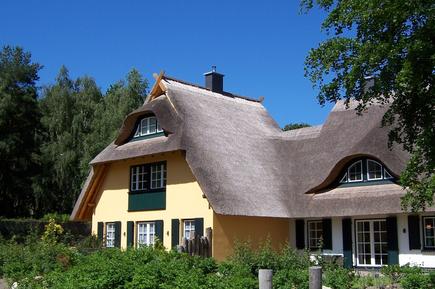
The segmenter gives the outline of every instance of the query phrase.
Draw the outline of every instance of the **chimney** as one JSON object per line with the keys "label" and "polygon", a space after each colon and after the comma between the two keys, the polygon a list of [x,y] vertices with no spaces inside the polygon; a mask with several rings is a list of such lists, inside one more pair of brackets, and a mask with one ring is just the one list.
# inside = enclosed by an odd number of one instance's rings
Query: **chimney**
{"label": "chimney", "polygon": [[205,87],[209,89],[214,92],[221,93],[223,92],[223,79],[224,75],[216,72],[216,66],[212,66],[212,70],[211,71],[204,74],[205,78]]}

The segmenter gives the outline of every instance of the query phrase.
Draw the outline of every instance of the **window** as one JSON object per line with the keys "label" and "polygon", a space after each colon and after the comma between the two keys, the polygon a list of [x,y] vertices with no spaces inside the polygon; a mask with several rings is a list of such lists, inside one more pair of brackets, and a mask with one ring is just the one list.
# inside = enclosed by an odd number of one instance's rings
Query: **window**
{"label": "window", "polygon": [[115,224],[113,223],[107,223],[106,226],[106,247],[110,248],[115,247]]}
{"label": "window", "polygon": [[356,221],[357,261],[358,266],[375,266],[387,264],[388,254],[387,249],[388,249],[386,225],[386,220],[382,219],[383,220],[360,220]]}
{"label": "window", "polygon": [[348,168],[348,173],[347,171],[348,176],[348,180],[349,182],[362,181],[363,177],[362,170],[362,161],[358,161],[354,163]]}
{"label": "window", "polygon": [[163,132],[158,122],[156,117],[154,116],[149,116],[151,117],[146,117],[140,120],[137,125],[136,131],[134,135],[134,138],[150,135]]}
{"label": "window", "polygon": [[345,170],[341,175],[340,183],[364,182],[371,181],[385,180],[389,179],[393,179],[392,175],[388,171],[382,164],[374,160],[370,159],[365,159],[365,158],[354,162],[348,167]]}
{"label": "window", "polygon": [[148,170],[146,166],[147,165],[139,165],[141,166],[136,166],[131,168],[131,190],[134,191],[139,191],[146,190],[148,186]]}
{"label": "window", "polygon": [[367,179],[370,180],[379,180],[383,178],[382,171],[382,165],[377,162],[373,160],[367,160]]}
{"label": "window", "polygon": [[157,189],[164,189],[166,186],[166,163],[162,163],[146,164],[131,167],[130,180],[130,192],[141,192]]}
{"label": "window", "polygon": [[164,164],[157,164],[155,165],[151,165],[150,170],[151,168],[151,189],[162,188],[166,187],[166,165]]}
{"label": "window", "polygon": [[308,228],[308,245],[309,249],[317,249],[321,248],[323,240],[323,223],[320,219],[319,221],[309,221],[307,222]]}
{"label": "window", "polygon": [[184,238],[189,239],[193,238],[195,235],[195,221],[193,220],[185,220],[184,223]]}
{"label": "window", "polygon": [[424,229],[423,227],[424,234],[424,247],[428,249],[435,249],[435,217],[425,217],[424,216],[423,221]]}
{"label": "window", "polygon": [[138,247],[145,246],[150,246],[154,245],[155,241],[155,223],[153,222],[141,222],[137,223],[137,243]]}

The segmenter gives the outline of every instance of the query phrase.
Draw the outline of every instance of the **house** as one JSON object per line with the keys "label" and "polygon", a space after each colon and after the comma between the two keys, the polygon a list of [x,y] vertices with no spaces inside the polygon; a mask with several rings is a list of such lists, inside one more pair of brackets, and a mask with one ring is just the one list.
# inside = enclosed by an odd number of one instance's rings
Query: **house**
{"label": "house", "polygon": [[206,82],[205,88],[160,74],[143,106],[127,116],[116,140],[91,161],[92,169],[71,215],[72,220],[92,220],[92,231],[110,247],[122,247],[152,245],[158,237],[167,249],[196,234],[203,235],[206,228],[212,228],[212,255],[220,261],[232,253],[235,240],[249,240],[254,247],[269,237],[275,249],[287,243],[299,249],[317,250],[321,247],[324,254],[342,256],[346,266],[376,267],[386,264],[417,264],[424,267],[435,267],[435,213],[433,207],[421,214],[409,214],[402,211],[399,201],[404,192],[396,180],[408,161],[408,155],[396,145],[388,149],[388,128],[381,127],[381,120],[386,108],[375,104],[359,117],[351,107],[347,109],[343,102],[337,103],[323,125],[283,132],[267,111],[260,101],[223,91],[223,75],[213,71],[205,74]]}

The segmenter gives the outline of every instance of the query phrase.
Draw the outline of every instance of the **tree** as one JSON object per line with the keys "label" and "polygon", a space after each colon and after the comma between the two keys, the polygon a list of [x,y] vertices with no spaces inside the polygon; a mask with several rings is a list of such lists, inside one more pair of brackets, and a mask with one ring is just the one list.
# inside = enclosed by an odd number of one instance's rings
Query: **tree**
{"label": "tree", "polygon": [[33,206],[32,187],[32,179],[38,169],[38,145],[37,138],[40,116],[37,103],[37,88],[35,83],[39,79],[38,72],[41,68],[39,64],[31,62],[31,54],[18,47],[5,46],[0,52],[0,170],[0,214],[4,216],[25,215],[31,214]]}
{"label": "tree", "polygon": [[96,109],[97,116],[94,120],[92,127],[92,132],[85,138],[85,155],[82,160],[81,165],[82,173],[85,174],[89,172],[89,162],[103,149],[115,139],[127,114],[140,107],[143,103],[147,94],[148,84],[147,80],[143,78],[137,70],[133,69],[128,74],[125,80],[121,80],[110,86],[104,97],[103,101],[99,103]]}
{"label": "tree", "polygon": [[70,212],[82,185],[85,175],[81,172],[80,165],[84,155],[85,147],[84,141],[91,132],[97,106],[102,101],[102,95],[94,80],[88,77],[82,77],[72,81],[66,68],[62,67],[56,79],[56,84],[45,87],[40,102],[43,129],[41,151],[41,161],[43,168],[34,187],[38,211],[42,213],[51,211],[64,212]]}
{"label": "tree", "polygon": [[[401,184],[409,190],[402,200],[402,208],[416,211],[432,205],[435,188],[435,61],[435,7],[432,0],[368,0],[364,1],[354,0],[302,0],[302,7],[307,11],[316,5],[330,13],[322,24],[322,29],[326,31],[330,37],[314,49],[310,51],[305,63],[306,75],[319,89],[318,99],[321,104],[344,99],[349,103],[350,98],[359,101],[357,109],[360,113],[373,103],[390,104],[383,120],[383,124],[391,127],[389,135],[391,143],[396,142],[402,144],[404,149],[410,152],[411,158],[401,177]],[[373,86],[366,86],[368,76],[374,79]]]}
{"label": "tree", "polygon": [[291,123],[286,125],[285,125],[283,129],[281,130],[286,131],[297,129],[307,127],[308,127],[312,126],[306,123]]}

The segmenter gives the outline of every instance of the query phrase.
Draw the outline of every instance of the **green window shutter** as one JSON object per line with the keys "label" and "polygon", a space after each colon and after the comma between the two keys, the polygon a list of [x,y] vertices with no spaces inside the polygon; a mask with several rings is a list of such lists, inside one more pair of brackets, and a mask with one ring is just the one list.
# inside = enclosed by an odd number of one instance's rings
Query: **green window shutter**
{"label": "green window shutter", "polygon": [[304,249],[305,247],[304,224],[304,220],[296,220],[295,222],[295,226],[296,244],[296,248],[299,249]]}
{"label": "green window shutter", "polygon": [[121,240],[121,222],[119,221],[115,222],[114,221],[115,229],[115,247],[120,248]]}
{"label": "green window shutter", "polygon": [[324,219],[322,220],[323,234],[323,249],[330,250],[332,250],[333,249],[332,244],[332,224],[331,219]]}
{"label": "green window shutter", "polygon": [[342,229],[343,247],[343,251],[344,259],[343,264],[345,268],[350,268],[353,266],[352,253],[352,222],[350,218],[348,218],[342,220]]}
{"label": "green window shutter", "polygon": [[409,245],[409,249],[412,250],[421,250],[420,229],[420,225],[419,216],[417,215],[409,215],[408,218],[408,229]]}
{"label": "green window shutter", "polygon": [[133,247],[134,243],[134,222],[132,221],[128,221],[127,224],[127,247]]}
{"label": "green window shutter", "polygon": [[98,222],[97,227],[97,239],[101,242],[103,241],[104,227],[104,223],[102,222]]}
{"label": "green window shutter", "polygon": [[195,221],[195,234],[200,235],[198,236],[203,236],[204,232],[203,218],[196,218]]}
{"label": "green window shutter", "polygon": [[396,217],[389,217],[387,218],[386,219],[387,235],[388,249],[388,263],[389,265],[398,264],[398,238],[397,225],[397,221]]}
{"label": "green window shutter", "polygon": [[173,248],[179,245],[179,229],[180,223],[179,219],[172,219],[171,224],[172,229],[171,238],[171,247]]}
{"label": "green window shutter", "polygon": [[155,221],[155,233],[160,242],[163,244],[163,220],[159,220]]}

